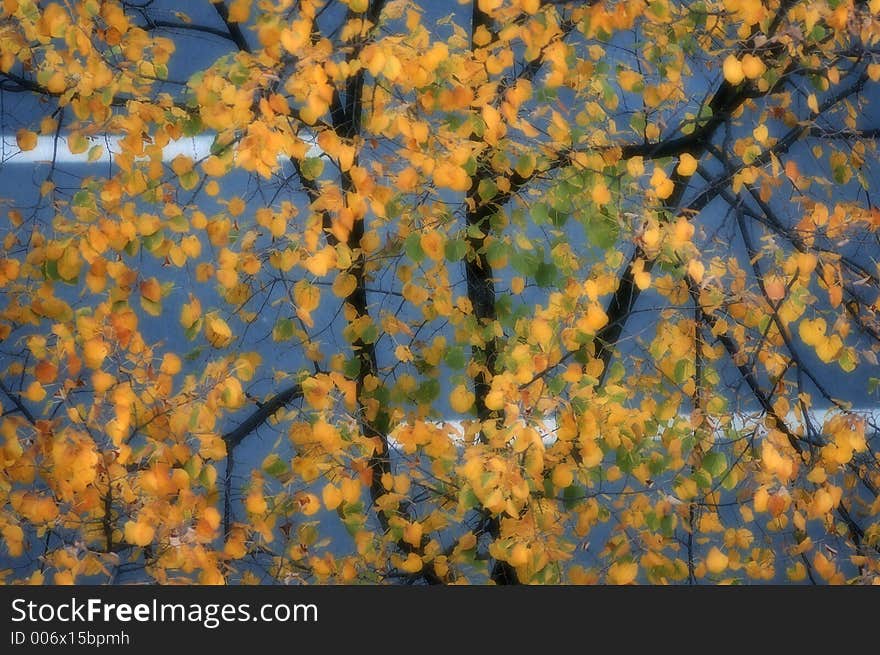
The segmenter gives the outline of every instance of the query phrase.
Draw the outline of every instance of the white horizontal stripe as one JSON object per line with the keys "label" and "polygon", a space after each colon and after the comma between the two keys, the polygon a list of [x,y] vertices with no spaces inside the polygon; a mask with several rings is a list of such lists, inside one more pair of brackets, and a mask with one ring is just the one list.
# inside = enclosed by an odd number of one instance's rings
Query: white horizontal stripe
{"label": "white horizontal stripe", "polygon": [[[15,135],[2,135],[2,165],[32,164],[50,164],[54,160],[56,165],[71,164],[83,165],[109,163],[112,157],[122,151],[119,142],[123,137],[119,135],[106,135],[90,138],[89,148],[84,152],[76,154],[71,153],[64,135],[60,136],[56,145],[55,136],[38,136],[36,147],[28,151],[20,151],[17,145]],[[214,135],[200,135],[195,137],[187,137],[171,142],[163,148],[163,161],[169,162],[181,153],[197,161],[210,156],[210,148],[214,140]],[[312,135],[303,140],[312,144],[306,156],[313,157],[319,156],[322,152]],[[100,157],[90,162],[88,158],[89,150],[96,145],[103,146],[103,151]]]}
{"label": "white horizontal stripe", "polygon": [[[452,441],[460,446],[465,445],[464,434],[464,422],[454,418],[453,420],[430,420],[426,422],[437,428],[450,430]],[[730,427],[735,430],[749,429],[762,426],[765,414],[756,410],[753,414],[733,414]],[[557,423],[554,417],[547,417],[541,421],[539,425],[531,424],[538,432],[544,444],[550,447],[556,440]],[[809,412],[810,418],[814,426],[821,435],[825,420],[842,412],[834,408],[813,409]],[[681,423],[688,424],[690,420],[690,412],[680,412],[672,419],[661,422],[659,428],[661,432],[668,427],[672,427],[677,420]],[[852,413],[866,418],[871,417],[874,422],[880,421],[880,412],[872,408],[853,408]],[[803,423],[796,417],[794,412],[789,412],[784,419],[789,428],[794,429]],[[389,444],[396,448],[400,447],[400,443],[392,433],[389,437]],[[662,437],[659,432],[650,438],[657,440]]]}

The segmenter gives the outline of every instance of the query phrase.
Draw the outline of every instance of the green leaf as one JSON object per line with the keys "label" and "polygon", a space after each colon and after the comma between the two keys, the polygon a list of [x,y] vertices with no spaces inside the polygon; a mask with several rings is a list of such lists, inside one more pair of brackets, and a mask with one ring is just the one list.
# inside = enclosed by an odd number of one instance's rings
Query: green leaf
{"label": "green leaf", "polygon": [[621,446],[617,449],[616,456],[616,463],[621,470],[625,473],[631,473],[633,469],[637,466],[636,458],[633,452]]}
{"label": "green leaf", "polygon": [[707,489],[711,488],[712,484],[712,476],[706,471],[702,469],[699,469],[693,472],[693,478],[699,488],[703,489]]}
{"label": "green leaf", "polygon": [[42,268],[44,278],[49,280],[56,281],[61,280],[61,277],[58,271],[57,264],[57,260],[46,260],[43,264]]}
{"label": "green leaf", "polygon": [[554,264],[545,262],[540,262],[534,276],[537,284],[543,288],[552,287],[558,278],[558,270]]}
{"label": "green leaf", "polygon": [[535,276],[541,263],[541,258],[533,251],[529,251],[515,250],[511,256],[511,265],[516,271],[526,276],[533,277]]}
{"label": "green leaf", "polygon": [[459,370],[464,368],[467,364],[464,352],[463,347],[452,347],[447,352],[444,359],[446,363],[450,368]]}
{"label": "green leaf", "polygon": [[426,379],[419,387],[414,394],[416,401],[422,404],[430,404],[440,395],[440,385],[438,380],[434,379]]}
{"label": "green leaf", "polygon": [[294,334],[294,325],[292,320],[287,318],[282,317],[277,320],[273,328],[272,337],[273,337],[273,341],[278,342],[286,341],[292,338]]}
{"label": "green leaf", "polygon": [[379,334],[377,325],[371,321],[365,325],[360,334],[360,339],[363,343],[368,344],[375,343],[378,338]]}
{"label": "green leaf", "polygon": [[507,257],[509,250],[509,246],[500,239],[494,239],[486,249],[486,256],[491,261],[502,260]]}
{"label": "green leaf", "polygon": [[850,348],[845,348],[838,359],[838,363],[841,369],[847,372],[852,372],[858,366],[858,361],[853,352]]}
{"label": "green leaf", "polygon": [[566,510],[571,510],[582,500],[585,494],[585,490],[577,484],[573,484],[563,490],[563,503]]}
{"label": "green leaf", "polygon": [[691,366],[689,360],[683,359],[677,362],[674,372],[674,379],[677,384],[682,384],[689,378]]}
{"label": "green leaf", "polygon": [[462,239],[453,239],[446,242],[444,249],[446,259],[451,262],[455,262],[463,260],[467,252],[467,243]]}
{"label": "green leaf", "polygon": [[424,258],[424,252],[422,249],[420,241],[420,232],[412,232],[405,240],[404,248],[407,255],[412,261],[416,263],[421,262]]}
{"label": "green leaf", "polygon": [[309,180],[315,180],[322,174],[324,166],[324,162],[322,158],[318,157],[310,157],[303,160],[300,167],[304,177]]}
{"label": "green leaf", "polygon": [[276,454],[272,452],[263,463],[263,470],[269,475],[277,479],[284,477],[291,472],[289,465]]}
{"label": "green leaf", "polygon": [[722,453],[717,451],[710,451],[704,455],[702,462],[702,467],[714,477],[719,477],[728,469],[726,456]]}
{"label": "green leaf", "polygon": [[199,181],[199,176],[198,171],[192,170],[179,177],[179,180],[182,188],[186,190],[192,190],[198,185]]}
{"label": "green leaf", "polygon": [[200,333],[202,329],[203,325],[203,319],[199,318],[195,323],[185,330],[185,335],[187,339],[191,341],[195,339]]}
{"label": "green leaf", "polygon": [[72,202],[75,207],[94,207],[94,196],[90,190],[82,189],[74,194]]}
{"label": "green leaf", "polygon": [[486,202],[490,200],[496,196],[498,192],[498,188],[494,181],[487,179],[483,179],[479,182],[478,189],[478,193],[481,201]]}
{"label": "green leaf", "polygon": [[533,205],[530,211],[532,219],[536,225],[541,225],[549,222],[549,212],[548,207],[545,203],[539,202]]}
{"label": "green leaf", "polygon": [[204,347],[199,346],[184,355],[184,359],[188,361],[193,361],[197,360],[200,356]]}
{"label": "green leaf", "polygon": [[569,216],[568,212],[560,211],[554,208],[551,208],[548,213],[548,216],[552,224],[557,227],[562,227],[566,222]]}
{"label": "green leaf", "polygon": [[361,368],[361,360],[357,357],[351,357],[344,362],[343,369],[343,373],[350,379],[355,379],[359,376]]}
{"label": "green leaf", "polygon": [[184,136],[189,137],[193,137],[199,135],[204,129],[200,117],[196,113],[192,114],[186,119],[181,122],[181,129]]}
{"label": "green leaf", "polygon": [[619,227],[617,223],[601,215],[590,218],[585,225],[586,236],[591,243],[604,250],[610,249],[617,242],[619,234]]}

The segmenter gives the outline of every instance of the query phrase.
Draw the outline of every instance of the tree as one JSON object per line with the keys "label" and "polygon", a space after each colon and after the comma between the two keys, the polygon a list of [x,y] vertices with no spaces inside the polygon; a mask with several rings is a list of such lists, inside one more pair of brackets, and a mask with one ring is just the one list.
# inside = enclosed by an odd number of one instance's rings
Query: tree
{"label": "tree", "polygon": [[879,581],[878,431],[868,405],[877,398],[878,304],[877,113],[880,67],[879,0],[620,0],[481,0],[446,4],[396,0],[281,0],[187,3],[188,16],[154,0],[5,1],[0,12],[0,84],[7,173],[17,159],[45,150],[27,185],[3,184],[7,201],[0,275],[3,347],[0,506],[5,579],[63,583],[137,576],[161,582],[562,582]]}

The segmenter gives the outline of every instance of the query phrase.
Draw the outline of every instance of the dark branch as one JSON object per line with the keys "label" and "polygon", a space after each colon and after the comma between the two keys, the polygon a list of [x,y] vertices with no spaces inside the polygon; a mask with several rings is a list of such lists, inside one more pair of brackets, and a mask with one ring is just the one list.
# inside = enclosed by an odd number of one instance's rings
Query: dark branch
{"label": "dark branch", "polygon": [[301,384],[294,384],[275,395],[262,404],[234,429],[223,435],[228,451],[234,448],[246,437],[260,426],[278,411],[291,402],[302,397],[303,394]]}
{"label": "dark branch", "polygon": [[229,37],[241,51],[250,53],[251,49],[241,28],[238,23],[231,22],[229,19],[229,13],[225,2],[215,2],[211,0],[214,7],[227,29]]}
{"label": "dark branch", "polygon": [[190,31],[194,31],[213,35],[231,41],[239,47],[241,46],[230,31],[205,25],[168,21],[152,18],[145,16],[147,24],[144,28],[148,30],[161,29]]}
{"label": "dark branch", "polygon": [[0,390],[10,399],[17,409],[28,421],[32,425],[36,425],[36,419],[29,409],[25,406],[18,395],[13,393],[5,384],[1,379],[0,381]]}

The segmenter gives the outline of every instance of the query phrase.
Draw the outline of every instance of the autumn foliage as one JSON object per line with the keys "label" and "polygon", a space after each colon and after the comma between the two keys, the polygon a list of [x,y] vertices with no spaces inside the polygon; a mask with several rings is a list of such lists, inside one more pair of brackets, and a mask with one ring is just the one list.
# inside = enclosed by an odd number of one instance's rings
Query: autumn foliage
{"label": "autumn foliage", "polygon": [[[38,584],[148,580],[164,583],[697,583],[787,581],[880,582],[880,469],[876,416],[880,273],[877,140],[880,136],[880,0],[459,0],[242,0],[164,4],[115,0],[4,0],[0,13],[0,80],[7,159],[0,167],[2,250],[0,254],[0,581]],[[48,143],[46,162],[31,163],[33,188],[11,188],[4,169]]]}

